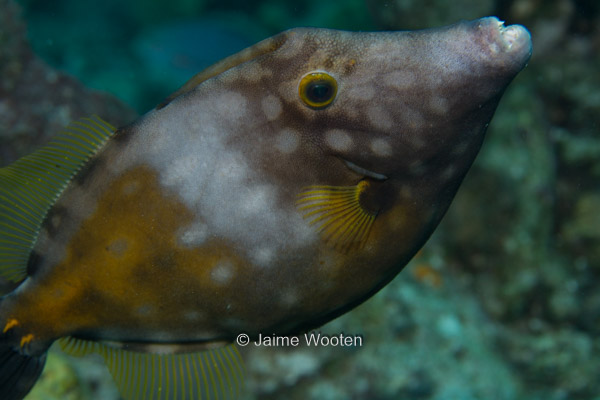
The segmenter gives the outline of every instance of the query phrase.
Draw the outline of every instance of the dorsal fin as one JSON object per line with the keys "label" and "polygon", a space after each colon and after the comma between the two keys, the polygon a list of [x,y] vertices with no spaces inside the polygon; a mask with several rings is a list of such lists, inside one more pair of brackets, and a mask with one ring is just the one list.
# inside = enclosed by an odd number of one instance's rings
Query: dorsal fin
{"label": "dorsal fin", "polygon": [[180,88],[169,96],[155,108],[160,109],[164,107],[177,97],[192,90],[203,82],[215,76],[236,66],[265,54],[269,53],[277,49],[283,45],[285,41],[285,33],[284,33],[265,39],[258,43],[226,58],[212,65],[196,74],[190,79]]}
{"label": "dorsal fin", "polygon": [[32,248],[37,238],[40,227],[48,211],[73,177],[89,159],[107,140],[115,131],[114,127],[95,116],[73,122],[46,145],[29,155],[23,157],[12,164],[0,169],[0,277],[13,281],[19,281],[25,279],[27,262]]}
{"label": "dorsal fin", "polygon": [[[243,362],[236,346],[232,344],[203,350],[181,353],[160,351],[161,345],[150,346],[157,352],[145,352],[126,349],[126,344],[89,341],[70,337],[60,339],[59,343],[66,353],[76,356],[82,356],[93,353],[101,355],[110,371],[124,400],[143,400],[147,399],[164,400],[235,400],[242,394],[244,371]],[[162,345],[165,350],[169,350],[169,345]]]}

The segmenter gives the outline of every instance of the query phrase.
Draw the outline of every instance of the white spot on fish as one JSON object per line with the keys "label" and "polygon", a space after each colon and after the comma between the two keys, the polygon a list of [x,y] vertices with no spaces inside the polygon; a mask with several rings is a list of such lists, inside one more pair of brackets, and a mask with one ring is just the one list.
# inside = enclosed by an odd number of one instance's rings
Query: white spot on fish
{"label": "white spot on fish", "polygon": [[231,121],[244,117],[247,111],[247,99],[239,93],[231,91],[222,93],[215,96],[210,104],[215,108],[216,115],[227,116],[227,119]]}
{"label": "white spot on fish", "polygon": [[244,79],[249,82],[254,83],[258,82],[258,81],[263,78],[272,76],[272,72],[269,68],[265,68],[265,67],[258,63],[248,63],[244,68],[243,75]]}
{"label": "white spot on fish", "polygon": [[51,218],[50,222],[52,227],[54,230],[58,229],[62,220],[62,216],[58,214],[54,214]]}
{"label": "white spot on fish", "polygon": [[386,130],[390,129],[393,125],[393,121],[389,114],[381,107],[376,105],[372,105],[367,108],[367,117],[370,123],[377,128],[382,130]]}
{"label": "white spot on fish", "polygon": [[[161,354],[174,353],[181,352],[182,346],[178,344],[148,344],[144,346],[144,351],[150,353],[156,353]],[[152,338],[166,341],[172,338],[172,332],[159,332],[152,337]]]}
{"label": "white spot on fish", "polygon": [[211,278],[216,284],[224,285],[230,282],[234,275],[234,265],[228,260],[218,262],[212,269],[211,272]]}
{"label": "white spot on fish", "polygon": [[281,99],[288,102],[301,101],[298,94],[298,79],[286,81],[281,82],[278,86],[277,91]]}
{"label": "white spot on fish", "polygon": [[469,143],[467,141],[463,141],[455,146],[451,153],[452,155],[457,156],[461,156],[467,151]]}
{"label": "white spot on fish", "polygon": [[325,141],[332,149],[340,151],[348,151],[352,147],[353,141],[352,139],[345,131],[336,129],[325,132]]}
{"label": "white spot on fish", "polygon": [[500,52],[501,51],[500,46],[496,43],[494,42],[489,45],[490,52],[493,54],[496,54]]}
{"label": "white spot on fish", "polygon": [[255,248],[250,257],[253,263],[260,267],[269,267],[275,255],[275,250],[271,247],[258,247],[260,248]]}
{"label": "white spot on fish", "polygon": [[287,154],[294,152],[298,148],[300,141],[300,135],[296,132],[290,129],[283,129],[276,138],[275,148],[281,152]]}
{"label": "white spot on fish", "polygon": [[196,310],[186,310],[188,311],[184,311],[183,315],[185,319],[189,321],[194,322],[200,321],[204,317],[203,314]]}
{"label": "white spot on fish", "polygon": [[432,111],[433,112],[439,115],[443,115],[448,113],[448,101],[446,98],[439,96],[432,96],[429,101],[429,105]]}
{"label": "white spot on fish", "polygon": [[376,92],[375,88],[373,86],[365,85],[354,85],[346,89],[346,95],[350,98],[355,99],[361,102],[368,101],[372,99],[375,96]]}
{"label": "white spot on fish", "polygon": [[417,160],[412,162],[409,166],[409,170],[412,175],[416,176],[420,176],[424,175],[427,171],[426,167],[425,166],[420,160]]}
{"label": "white spot on fish", "polygon": [[189,179],[190,171],[196,171],[207,167],[206,161],[202,159],[196,154],[192,154],[174,159],[172,161],[164,171],[161,177],[161,183],[168,187],[178,186],[184,184]]}
{"label": "white spot on fish", "polygon": [[388,157],[392,155],[392,148],[388,141],[384,139],[380,138],[375,138],[377,139],[372,140],[370,145],[371,149],[375,155],[383,157]]}
{"label": "white spot on fish", "polygon": [[285,306],[296,305],[298,301],[298,296],[297,292],[293,289],[291,288],[287,288],[289,289],[284,290],[280,297],[278,304]]}
{"label": "white spot on fish", "polygon": [[442,173],[440,177],[443,181],[447,181],[453,179],[457,171],[456,167],[453,165],[449,165]]}
{"label": "white spot on fish", "polygon": [[208,235],[208,229],[206,225],[202,223],[195,223],[180,234],[179,239],[179,243],[187,247],[195,247],[205,242]]}
{"label": "white spot on fish", "polygon": [[394,88],[402,90],[405,89],[409,89],[413,87],[416,77],[414,73],[408,70],[398,70],[389,73],[384,76],[383,79],[384,84],[388,85]]}
{"label": "white spot on fish", "polygon": [[264,112],[266,117],[268,121],[272,121],[276,119],[280,116],[282,109],[282,105],[280,99],[273,95],[269,95],[262,99],[261,103],[263,112]]}
{"label": "white spot on fish", "polygon": [[404,107],[398,112],[405,121],[408,126],[409,127],[419,131],[425,123],[425,119],[423,117],[422,113],[412,108],[408,107]]}
{"label": "white spot on fish", "polygon": [[257,214],[265,212],[269,212],[269,208],[274,201],[274,195],[273,191],[271,187],[267,185],[263,185],[249,188],[249,193],[245,200],[241,206],[241,210],[248,214]]}

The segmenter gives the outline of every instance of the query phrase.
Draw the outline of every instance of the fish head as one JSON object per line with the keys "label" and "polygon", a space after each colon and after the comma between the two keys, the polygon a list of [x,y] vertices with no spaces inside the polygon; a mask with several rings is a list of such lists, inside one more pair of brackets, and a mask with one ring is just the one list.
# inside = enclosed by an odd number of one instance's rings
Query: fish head
{"label": "fish head", "polygon": [[289,128],[299,133],[303,151],[321,159],[304,165],[315,165],[316,181],[340,184],[340,170],[379,179],[403,179],[435,169],[452,167],[456,158],[462,168],[469,165],[480,146],[483,133],[506,86],[524,66],[532,52],[528,31],[517,25],[506,27],[494,17],[459,23],[448,27],[412,32],[345,32],[323,29],[295,29],[284,33],[284,43],[275,51],[260,61],[262,71],[270,71],[270,81],[261,81],[263,95],[273,93],[281,102],[281,115],[269,124],[276,130]]}
{"label": "fish head", "polygon": [[441,218],[480,148],[486,128],[507,85],[526,64],[531,54],[531,39],[526,29],[517,25],[505,27],[496,17],[457,23],[448,27],[412,32],[348,32],[325,29],[292,29],[270,39],[271,49],[225,73],[219,79],[229,79],[240,89],[240,80],[254,88],[249,92],[255,133],[236,140],[253,150],[255,168],[262,168],[293,196],[313,186],[352,187],[365,180],[371,189],[359,192],[361,208],[378,215],[394,206],[427,208],[427,232]]}

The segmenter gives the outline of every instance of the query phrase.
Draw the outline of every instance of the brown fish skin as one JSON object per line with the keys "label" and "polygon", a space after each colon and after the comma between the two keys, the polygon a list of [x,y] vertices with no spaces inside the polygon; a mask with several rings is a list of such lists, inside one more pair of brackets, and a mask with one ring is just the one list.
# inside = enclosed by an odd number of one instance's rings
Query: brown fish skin
{"label": "brown fish skin", "polygon": [[[394,277],[426,241],[443,216],[480,147],[486,129],[504,89],[528,61],[531,51],[530,35],[521,26],[504,27],[493,17],[435,29],[413,32],[353,33],[322,29],[292,29],[266,41],[221,72],[185,88],[177,95],[130,126],[121,129],[68,186],[45,219],[33,252],[28,279],[0,303],[0,324],[18,320],[9,333],[17,345],[27,336],[27,354],[41,354],[51,342],[64,335],[126,342],[173,343],[231,340],[239,333],[291,334],[321,325],[364,301]],[[362,241],[343,242],[342,227],[328,236],[298,207],[299,196],[318,185],[327,188],[352,188],[366,181],[355,202],[340,200],[345,207],[357,206],[359,217],[375,216]],[[307,107],[298,93],[300,79],[314,71],[327,73],[337,81],[337,95],[330,105],[321,109]],[[359,220],[332,212],[351,226]]]}

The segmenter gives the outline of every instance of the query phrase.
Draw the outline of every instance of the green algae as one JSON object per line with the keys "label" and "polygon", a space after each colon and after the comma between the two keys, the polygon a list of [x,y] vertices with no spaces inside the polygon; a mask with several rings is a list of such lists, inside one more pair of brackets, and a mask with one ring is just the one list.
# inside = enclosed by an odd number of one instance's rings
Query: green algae
{"label": "green algae", "polygon": [[27,400],[83,400],[90,397],[85,391],[81,383],[76,370],[68,361],[64,356],[54,352],[49,352],[45,368],[40,378],[32,390],[27,396]]}

